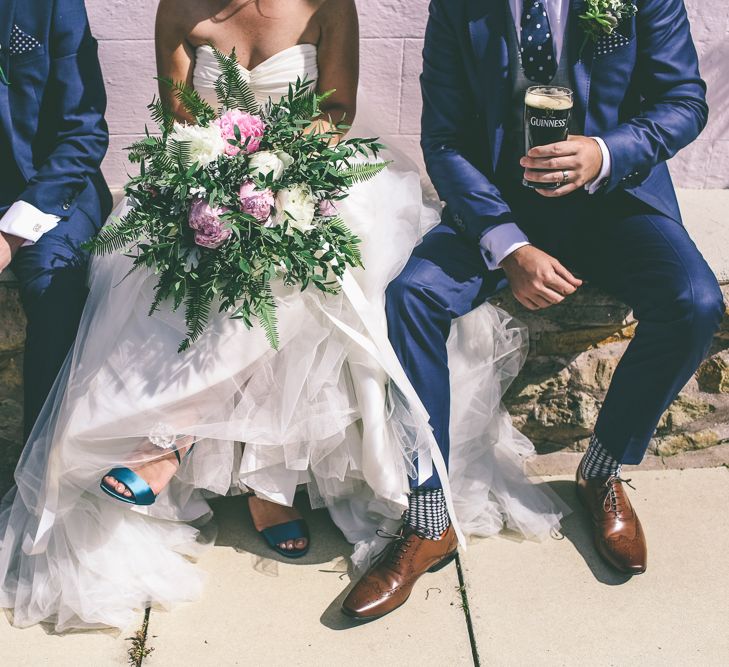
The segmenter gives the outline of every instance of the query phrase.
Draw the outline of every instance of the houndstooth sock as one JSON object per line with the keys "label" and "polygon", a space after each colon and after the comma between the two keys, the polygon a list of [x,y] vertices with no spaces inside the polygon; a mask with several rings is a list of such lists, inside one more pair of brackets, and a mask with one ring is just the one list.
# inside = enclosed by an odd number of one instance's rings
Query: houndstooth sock
{"label": "houndstooth sock", "polygon": [[580,464],[583,477],[586,479],[605,478],[613,476],[619,476],[621,471],[622,466],[602,445],[595,434],[593,433],[589,446]]}
{"label": "houndstooth sock", "polygon": [[417,530],[429,539],[438,540],[444,531],[449,527],[450,523],[446,502],[442,489],[414,489],[409,498],[409,509],[405,512],[404,519],[405,524]]}

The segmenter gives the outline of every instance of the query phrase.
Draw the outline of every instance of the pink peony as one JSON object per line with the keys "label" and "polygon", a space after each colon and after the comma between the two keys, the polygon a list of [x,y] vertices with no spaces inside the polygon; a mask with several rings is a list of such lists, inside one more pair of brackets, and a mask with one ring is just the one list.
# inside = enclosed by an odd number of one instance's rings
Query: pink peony
{"label": "pink peony", "polygon": [[231,209],[224,207],[218,207],[212,208],[206,200],[198,199],[192,204],[188,218],[189,225],[195,232],[195,243],[203,247],[214,249],[218,248],[232,235],[232,231],[220,217]]}
{"label": "pink peony", "polygon": [[236,156],[242,149],[229,143],[228,140],[236,140],[234,127],[239,128],[241,138],[240,143],[245,145],[248,138],[245,153],[254,153],[260,148],[260,138],[264,135],[265,126],[260,117],[233,108],[225,112],[216,122],[221,136],[226,143],[225,153],[230,156]]}
{"label": "pink peony", "polygon": [[271,190],[267,188],[263,190],[257,190],[255,184],[251,181],[246,181],[240,186],[239,196],[242,212],[252,216],[259,222],[265,222],[270,216],[275,199]]}
{"label": "pink peony", "polygon": [[323,217],[334,217],[338,215],[338,210],[336,205],[334,201],[329,199],[321,199],[318,204],[318,214]]}

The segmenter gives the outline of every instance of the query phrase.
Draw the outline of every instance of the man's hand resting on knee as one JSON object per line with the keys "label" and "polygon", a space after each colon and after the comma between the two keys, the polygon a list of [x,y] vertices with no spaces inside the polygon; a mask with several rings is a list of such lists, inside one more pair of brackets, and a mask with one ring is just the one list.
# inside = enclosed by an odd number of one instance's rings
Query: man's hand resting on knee
{"label": "man's hand resting on knee", "polygon": [[514,296],[522,305],[530,310],[542,309],[561,302],[567,296],[575,292],[582,284],[582,280],[578,279],[555,258],[532,245],[527,245],[519,248],[505,258],[500,264],[507,276]]}
{"label": "man's hand resting on knee", "polygon": [[22,246],[25,241],[23,238],[0,232],[0,273],[8,267],[16,251]]}

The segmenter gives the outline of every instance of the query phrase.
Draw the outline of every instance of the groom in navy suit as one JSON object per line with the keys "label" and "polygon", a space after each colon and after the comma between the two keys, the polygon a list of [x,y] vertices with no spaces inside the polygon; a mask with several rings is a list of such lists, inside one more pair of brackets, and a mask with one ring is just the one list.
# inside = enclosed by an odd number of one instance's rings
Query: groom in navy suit
{"label": "groom in navy suit", "polygon": [[24,370],[26,437],[30,431],[74,339],[85,300],[87,258],[80,245],[94,235],[110,211],[111,197],[99,169],[109,141],[104,116],[106,97],[97,54],[97,43],[91,35],[83,0],[0,0],[0,149],[4,171],[0,180],[0,272],[10,267],[20,283],[21,298],[28,320]]}
{"label": "groom in navy suit", "polygon": [[[725,311],[722,295],[714,275],[684,228],[666,161],[698,136],[707,121],[705,94],[683,0],[636,0],[636,6],[619,0],[597,2],[621,17],[607,22],[613,30],[594,42],[586,34],[599,25],[580,20],[586,9],[585,0],[432,0],[424,47],[422,145],[428,173],[446,207],[441,224],[428,234],[386,294],[390,340],[430,415],[435,437],[448,461],[450,393],[446,343],[453,319],[472,311],[508,281],[516,298],[528,309],[546,308],[578,290],[584,279],[604,289],[631,306],[640,324],[617,369],[577,476],[578,494],[592,518],[596,550],[619,572],[634,574],[645,571],[647,554],[643,531],[620,478],[621,463],[639,464],[661,416],[704,358]],[[413,492],[402,539],[361,581],[345,603],[345,611],[361,619],[380,615],[405,602],[415,580],[456,548],[437,474]],[[525,152],[522,114],[526,88],[536,84],[567,86],[575,92],[569,139]],[[522,186],[522,178],[560,187],[532,190]]]}

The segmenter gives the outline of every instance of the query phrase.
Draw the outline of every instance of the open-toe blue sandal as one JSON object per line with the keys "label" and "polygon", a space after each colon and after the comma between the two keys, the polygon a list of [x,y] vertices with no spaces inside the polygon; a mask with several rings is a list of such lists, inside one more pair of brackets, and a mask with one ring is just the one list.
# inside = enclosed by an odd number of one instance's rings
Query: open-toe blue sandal
{"label": "open-toe blue sandal", "polygon": [[[297,519],[275,525],[258,531],[262,536],[271,549],[272,549],[282,556],[292,559],[303,557],[308,553],[311,541],[308,527],[304,519]],[[284,549],[279,546],[282,543],[299,540],[297,539],[307,539],[307,545],[302,549]],[[253,512],[250,507],[250,498],[255,497],[255,493],[248,493],[249,511]],[[254,520],[254,528],[257,529]]]}
{"label": "open-toe blue sandal", "polygon": [[[130,504],[142,506],[148,506],[154,504],[156,497],[148,483],[136,473],[127,467],[118,467],[110,470],[104,477],[111,476],[124,485],[132,494],[129,498],[122,493],[119,493],[102,479],[100,487],[103,492],[119,501]],[[179,463],[192,452],[194,445],[193,443],[186,453],[185,457],[181,457],[178,448],[173,445],[173,451]]]}
{"label": "open-toe blue sandal", "polygon": [[[272,526],[260,531],[261,534],[271,548],[279,554],[285,557],[293,559],[305,556],[309,552],[310,540],[307,523],[302,519],[297,519],[288,522]],[[302,549],[283,549],[279,545],[291,540],[295,541],[302,538],[307,540],[307,545]]]}

